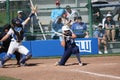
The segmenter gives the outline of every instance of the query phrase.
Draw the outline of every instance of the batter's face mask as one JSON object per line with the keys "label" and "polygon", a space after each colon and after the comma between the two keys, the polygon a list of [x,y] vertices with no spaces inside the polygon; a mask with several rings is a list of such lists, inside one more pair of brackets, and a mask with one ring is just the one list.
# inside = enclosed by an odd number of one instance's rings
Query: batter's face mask
{"label": "batter's face mask", "polygon": [[64,33],[64,35],[68,36],[72,36],[72,32],[69,30],[65,30]]}

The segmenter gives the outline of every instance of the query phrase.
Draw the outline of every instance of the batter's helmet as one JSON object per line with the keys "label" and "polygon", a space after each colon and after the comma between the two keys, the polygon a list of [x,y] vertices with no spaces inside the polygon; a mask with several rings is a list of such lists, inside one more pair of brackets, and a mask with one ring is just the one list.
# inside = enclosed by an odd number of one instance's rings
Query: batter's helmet
{"label": "batter's helmet", "polygon": [[62,27],[62,32],[69,30],[70,30],[69,26],[66,25]]}

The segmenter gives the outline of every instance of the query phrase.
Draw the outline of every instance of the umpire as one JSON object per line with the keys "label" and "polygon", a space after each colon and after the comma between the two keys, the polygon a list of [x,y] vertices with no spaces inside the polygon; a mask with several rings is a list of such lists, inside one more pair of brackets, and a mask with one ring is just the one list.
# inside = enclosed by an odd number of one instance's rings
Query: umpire
{"label": "umpire", "polygon": [[[11,36],[4,41],[2,43],[0,46],[0,55],[2,52],[6,52],[7,53],[9,46],[9,45],[11,41],[12,36],[11,38]],[[10,24],[6,24],[6,26],[5,24],[2,32],[0,36],[0,40],[1,39],[6,35],[9,30],[11,26]],[[20,65],[20,61],[21,55],[20,53],[16,51],[15,53],[14,53],[17,61],[17,65]]]}

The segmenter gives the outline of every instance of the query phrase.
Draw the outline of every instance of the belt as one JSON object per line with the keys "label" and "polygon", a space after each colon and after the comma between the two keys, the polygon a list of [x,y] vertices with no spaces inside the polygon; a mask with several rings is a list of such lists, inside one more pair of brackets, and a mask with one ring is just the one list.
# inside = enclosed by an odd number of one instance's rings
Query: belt
{"label": "belt", "polygon": [[10,40],[13,42],[17,42],[20,43],[21,41],[14,40]]}

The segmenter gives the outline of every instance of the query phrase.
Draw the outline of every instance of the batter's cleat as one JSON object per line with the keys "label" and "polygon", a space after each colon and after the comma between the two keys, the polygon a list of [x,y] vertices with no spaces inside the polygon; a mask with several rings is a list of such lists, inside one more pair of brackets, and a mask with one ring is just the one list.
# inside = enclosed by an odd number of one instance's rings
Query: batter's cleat
{"label": "batter's cleat", "polygon": [[65,66],[60,64],[59,63],[59,62],[57,62],[53,65],[58,66]]}
{"label": "batter's cleat", "polygon": [[3,68],[3,65],[1,61],[0,62],[0,68]]}
{"label": "batter's cleat", "polygon": [[54,64],[55,66],[59,65],[59,62],[57,62]]}
{"label": "batter's cleat", "polygon": [[83,66],[83,63],[79,63],[79,66]]}

